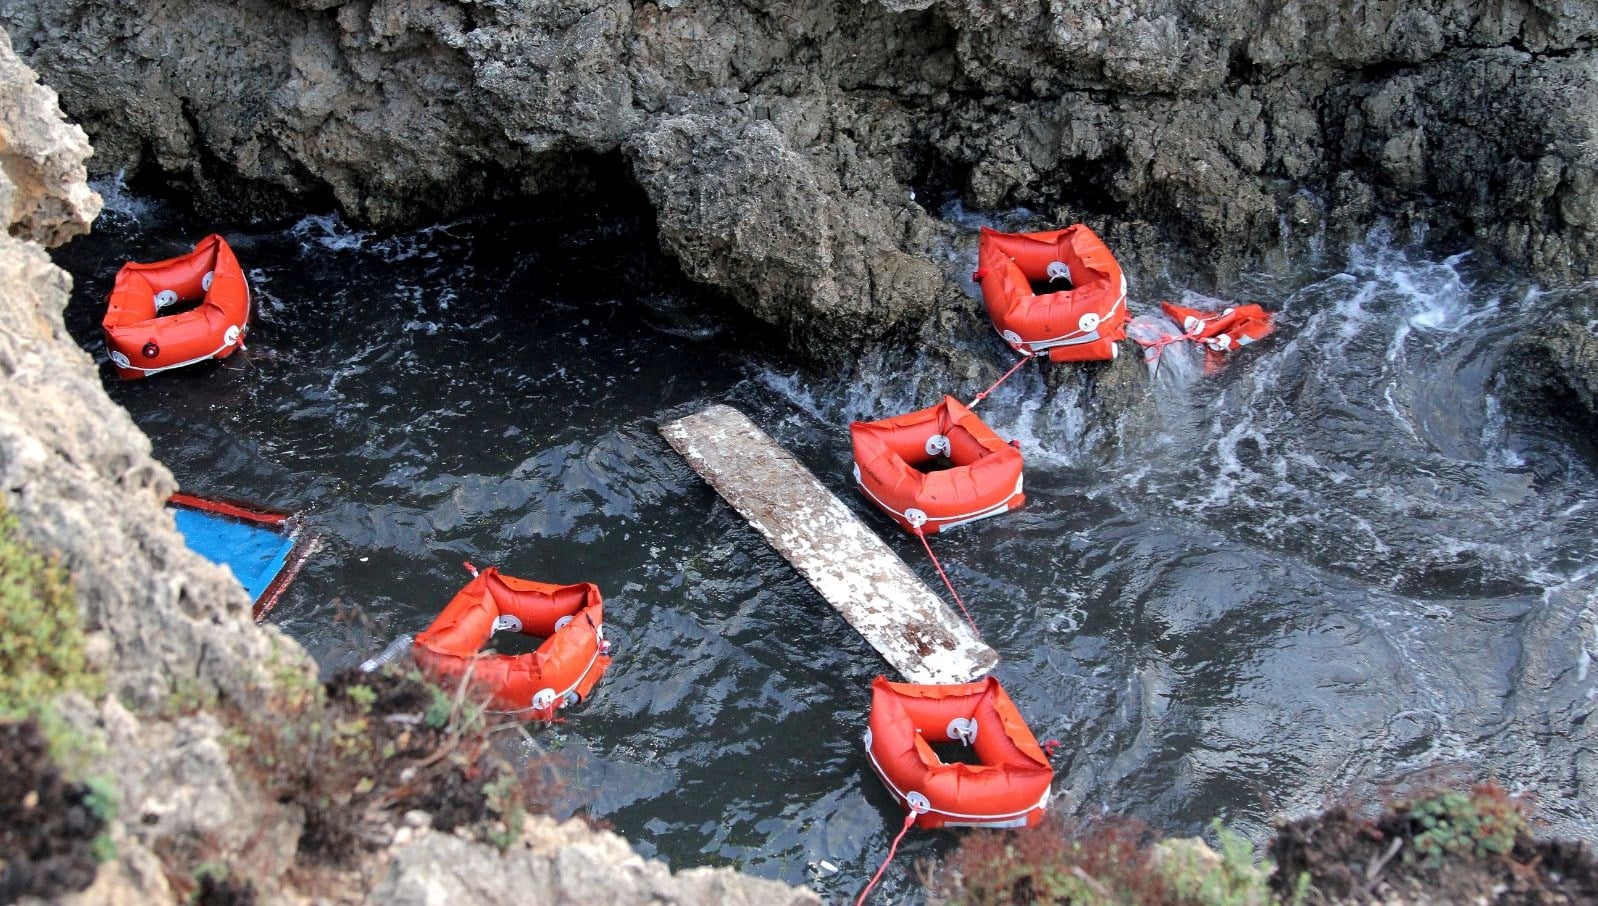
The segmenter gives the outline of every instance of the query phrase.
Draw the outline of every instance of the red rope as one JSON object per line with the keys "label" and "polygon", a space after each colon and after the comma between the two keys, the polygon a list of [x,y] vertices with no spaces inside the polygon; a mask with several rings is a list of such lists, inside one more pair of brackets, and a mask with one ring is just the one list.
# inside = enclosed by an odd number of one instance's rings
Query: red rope
{"label": "red rope", "polygon": [[980,638],[980,631],[974,622],[961,597],[955,589],[937,558],[933,552],[925,535],[920,527],[915,527],[915,534],[921,541],[929,557],[932,561],[939,575],[975,633]]}
{"label": "red rope", "polygon": [[1176,335],[1169,335],[1147,342],[1140,340],[1136,341],[1146,349],[1153,349],[1153,357],[1145,359],[1153,362],[1156,366],[1163,353],[1164,347],[1172,343],[1187,340],[1196,340],[1198,327],[1195,332]]}
{"label": "red rope", "polygon": [[855,902],[855,906],[863,906],[868,896],[877,884],[894,857],[898,846],[911,827],[914,825],[918,812],[912,810],[907,813],[903,827],[893,841],[886,858]]}
{"label": "red rope", "polygon": [[973,409],[995,391],[1010,377],[1032,358],[1034,354],[1027,354],[1008,371],[994,383],[975,397],[968,407]]}

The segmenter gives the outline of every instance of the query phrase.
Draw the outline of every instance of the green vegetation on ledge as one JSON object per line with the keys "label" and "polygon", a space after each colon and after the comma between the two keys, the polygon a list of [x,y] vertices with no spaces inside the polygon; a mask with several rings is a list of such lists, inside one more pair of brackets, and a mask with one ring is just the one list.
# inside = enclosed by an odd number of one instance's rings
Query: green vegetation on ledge
{"label": "green vegetation on ledge", "polygon": [[75,691],[94,699],[103,691],[103,680],[86,658],[84,636],[71,582],[65,570],[52,559],[32,549],[19,535],[16,518],[0,503],[0,721],[39,716],[58,695]]}
{"label": "green vegetation on ledge", "polygon": [[1279,827],[1265,859],[1243,837],[1217,821],[1212,826],[1215,849],[1195,839],[1160,840],[1141,825],[1122,818],[1080,823],[1053,814],[1038,828],[1020,831],[978,831],[966,836],[953,856],[933,873],[930,884],[933,901],[964,906],[999,906],[1003,904],[1069,904],[1075,906],[1290,906],[1373,902],[1543,904],[1598,902],[1598,863],[1583,844],[1534,839],[1527,799],[1511,796],[1495,784],[1481,783],[1465,789],[1438,787],[1362,808],[1345,805]]}
{"label": "green vegetation on ledge", "polygon": [[97,865],[115,856],[116,847],[106,828],[116,812],[117,790],[103,777],[80,778],[83,765],[92,754],[92,744],[61,718],[57,703],[60,696],[76,692],[94,699],[103,692],[103,679],[89,660],[73,587],[65,570],[21,539],[15,517],[0,503],[0,903],[26,896],[48,897],[86,888],[94,879]]}

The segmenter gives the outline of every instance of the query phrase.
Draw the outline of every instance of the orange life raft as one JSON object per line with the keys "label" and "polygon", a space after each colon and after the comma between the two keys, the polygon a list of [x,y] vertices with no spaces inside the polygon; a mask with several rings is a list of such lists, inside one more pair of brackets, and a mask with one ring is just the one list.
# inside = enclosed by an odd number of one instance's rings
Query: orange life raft
{"label": "orange life raft", "polygon": [[[1020,507],[1024,502],[1021,451],[1004,441],[958,400],[946,395],[941,403],[929,408],[874,422],[852,422],[850,429],[855,463],[854,476],[863,493],[908,531],[932,535],[942,530]],[[941,456],[953,462],[955,467],[936,471],[920,469]]]}
{"label": "orange life raft", "polygon": [[1185,336],[1205,346],[1206,370],[1213,371],[1218,367],[1225,354],[1233,349],[1248,345],[1269,335],[1273,329],[1273,315],[1259,305],[1251,303],[1229,307],[1218,313],[1207,312],[1162,301],[1161,306],[1166,315],[1181,326]]}
{"label": "orange life raft", "polygon": [[[980,283],[988,314],[1000,336],[1016,351],[1029,355],[1047,352],[1053,362],[1109,361],[1117,356],[1117,341],[1124,339],[1127,314],[1125,277],[1118,263],[1101,239],[1088,226],[1077,224],[1060,230],[1009,235],[983,226],[979,234],[978,269],[973,276]],[[1031,284],[1068,276],[1070,287],[1058,292],[1035,294]]]}
{"label": "orange life raft", "polygon": [[[413,652],[419,667],[436,677],[457,680],[469,677],[471,683],[492,692],[492,708],[510,712],[531,712],[534,718],[551,719],[557,709],[571,707],[586,698],[611,662],[603,632],[603,605],[598,587],[591,583],[560,586],[504,576],[492,567],[483,570],[452,599],[430,626],[415,638]],[[479,651],[497,629],[545,638],[535,652],[518,655],[483,655]]]}
{"label": "orange life raft", "polygon": [[[863,741],[873,768],[901,804],[916,814],[915,824],[924,828],[963,826],[1003,828],[1033,826],[1042,819],[1050,794],[1053,770],[1044,752],[997,680],[990,676],[974,683],[948,685],[921,685],[894,683],[881,676],[874,680],[868,730]],[[982,764],[944,763],[930,745],[957,741],[970,747]]]}
{"label": "orange life raft", "polygon": [[[190,254],[154,263],[129,262],[118,270],[102,325],[111,360],[120,378],[131,380],[211,359],[224,359],[243,345],[250,313],[250,292],[243,271],[223,237],[213,234],[202,239]],[[197,308],[163,317],[158,311],[170,305],[200,302]]]}

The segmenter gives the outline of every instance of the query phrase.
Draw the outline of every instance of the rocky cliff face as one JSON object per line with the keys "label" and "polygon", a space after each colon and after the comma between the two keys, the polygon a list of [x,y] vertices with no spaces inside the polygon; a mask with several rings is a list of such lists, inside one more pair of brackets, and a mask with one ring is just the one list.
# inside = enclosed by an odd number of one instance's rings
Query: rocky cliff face
{"label": "rocky cliff face", "polygon": [[934,208],[951,197],[982,210],[1028,205],[1045,221],[1089,220],[1143,273],[1158,273],[1174,253],[1218,274],[1271,251],[1363,229],[1379,215],[1424,223],[1555,280],[1598,274],[1598,147],[1595,143],[1597,7],[1546,0],[1279,2],[902,0],[794,5],[754,0],[691,4],[616,0],[246,0],[228,5],[144,4],[123,0],[36,0],[0,6],[0,20],[96,142],[96,166],[165,180],[214,210],[255,214],[332,200],[367,223],[401,225],[607,173],[603,162],[617,151],[658,210],[661,239],[694,277],[721,288],[815,352],[928,314],[951,295],[958,268],[937,252],[948,235]]}
{"label": "rocky cliff face", "polygon": [[[194,880],[178,869],[204,859],[225,866],[264,900],[439,904],[475,897],[487,902],[636,902],[817,903],[813,894],[719,869],[671,874],[662,864],[643,861],[619,837],[536,818],[506,852],[417,825],[387,830],[391,838],[370,862],[341,873],[309,872],[297,859],[303,816],[265,793],[240,765],[226,713],[265,706],[274,687],[287,681],[310,682],[316,667],[298,646],[272,628],[252,625],[247,595],[231,576],[188,550],[162,506],[176,485],[127,414],[107,398],[92,360],[69,337],[61,321],[71,282],[41,248],[87,231],[101,203],[85,182],[90,147],[82,130],[64,122],[52,92],[15,55],[0,32],[0,226],[0,425],[0,493],[30,542],[59,556],[73,578],[93,660],[104,672],[110,694],[103,702],[67,701],[60,708],[89,745],[88,773],[111,779],[118,802],[110,832],[117,852],[75,902],[115,904],[188,901],[180,888]],[[199,706],[220,705],[219,718]]]}

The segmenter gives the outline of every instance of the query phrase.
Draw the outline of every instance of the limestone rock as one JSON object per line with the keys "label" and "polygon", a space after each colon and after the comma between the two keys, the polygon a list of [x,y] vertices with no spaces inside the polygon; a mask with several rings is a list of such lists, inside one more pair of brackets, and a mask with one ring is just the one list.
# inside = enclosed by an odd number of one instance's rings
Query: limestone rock
{"label": "limestone rock", "polygon": [[715,116],[691,114],[663,119],[627,143],[634,173],[656,206],[662,243],[677,256],[690,276],[727,289],[758,317],[782,327],[817,350],[849,343],[862,332],[874,337],[904,318],[907,309],[925,315],[943,281],[938,267],[925,257],[899,250],[904,240],[893,209],[865,192],[862,200],[845,192],[831,167],[791,145],[776,124],[725,114]]}
{"label": "limestone rock", "polygon": [[37,75],[13,55],[9,38],[0,31],[0,95],[9,99],[0,105],[0,223],[9,224],[10,235],[52,247],[86,231],[101,208],[101,198],[87,187],[85,161],[93,152],[82,129],[63,120],[54,90],[37,82]]}
{"label": "limestone rock", "polygon": [[729,869],[696,868],[673,875],[662,863],[642,859],[617,835],[591,829],[576,820],[559,823],[545,816],[530,817],[520,839],[502,854],[446,834],[428,831],[393,849],[386,873],[374,886],[366,902],[375,906],[446,906],[457,903],[526,902],[549,904],[588,904],[602,901],[613,906],[642,906],[665,903],[714,903],[734,906],[804,906],[822,901],[809,890],[745,876]]}

